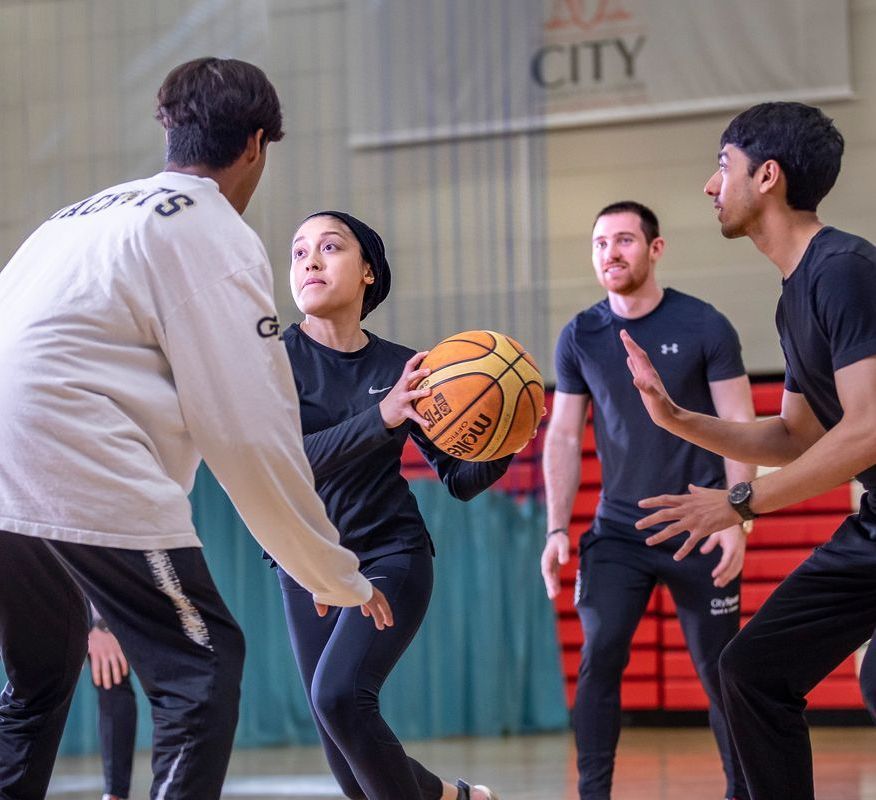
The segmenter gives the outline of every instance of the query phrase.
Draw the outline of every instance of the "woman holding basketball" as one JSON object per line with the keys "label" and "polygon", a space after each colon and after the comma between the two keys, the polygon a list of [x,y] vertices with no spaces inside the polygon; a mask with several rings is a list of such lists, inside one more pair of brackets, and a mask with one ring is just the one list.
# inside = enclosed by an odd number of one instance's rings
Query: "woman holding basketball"
{"label": "woman holding basketball", "polygon": [[292,241],[290,281],[294,300],[306,317],[282,335],[295,370],[305,445],[318,492],[341,536],[341,543],[358,554],[361,572],[383,591],[394,611],[394,625],[379,632],[355,609],[315,606],[309,593],[282,571],[278,571],[292,645],[330,768],[347,798],[366,800],[497,800],[487,787],[446,783],[409,757],[380,714],[378,694],[385,679],[415,635],[425,615],[431,593],[433,545],[410,489],[401,474],[401,457],[406,438],[411,437],[454,497],[469,500],[504,475],[511,457],[489,462],[462,462],[436,449],[421,431],[428,424],[411,404],[431,391],[411,388],[430,372],[418,367],[425,354],[382,339],[362,329],[361,320],[389,294],[390,272],[381,237],[362,221],[340,211],[323,211],[306,218],[296,232]]}

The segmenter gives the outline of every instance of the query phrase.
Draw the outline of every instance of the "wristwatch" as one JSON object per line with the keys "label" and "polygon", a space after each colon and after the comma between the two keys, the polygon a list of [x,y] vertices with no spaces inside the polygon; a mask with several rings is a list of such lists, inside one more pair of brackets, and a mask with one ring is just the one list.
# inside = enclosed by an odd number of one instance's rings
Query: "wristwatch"
{"label": "wristwatch", "polygon": [[751,509],[750,504],[753,498],[753,491],[751,482],[740,482],[730,488],[728,494],[728,501],[735,511],[739,514],[743,521],[751,521],[758,515]]}

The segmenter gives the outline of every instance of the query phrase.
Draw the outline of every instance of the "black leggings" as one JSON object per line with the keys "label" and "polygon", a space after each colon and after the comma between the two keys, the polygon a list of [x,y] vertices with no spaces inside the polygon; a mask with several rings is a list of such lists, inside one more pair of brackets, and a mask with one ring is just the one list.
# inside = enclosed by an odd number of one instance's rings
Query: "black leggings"
{"label": "black leggings", "polygon": [[330,608],[326,618],[317,616],[310,593],[278,568],[291,642],[319,734],[331,769],[345,796],[354,800],[440,800],[443,782],[407,754],[380,714],[379,694],[382,684],[419,629],[429,603],[433,584],[432,557],[427,551],[386,555],[363,563],[360,570],[385,594],[394,614],[394,626],[379,632],[371,619],[363,616],[359,608]]}
{"label": "black leggings", "polygon": [[120,683],[109,688],[97,687],[99,712],[98,725],[100,739],[104,781],[104,793],[122,798],[129,797],[136,734],[137,716],[136,699],[129,675],[125,675]]}

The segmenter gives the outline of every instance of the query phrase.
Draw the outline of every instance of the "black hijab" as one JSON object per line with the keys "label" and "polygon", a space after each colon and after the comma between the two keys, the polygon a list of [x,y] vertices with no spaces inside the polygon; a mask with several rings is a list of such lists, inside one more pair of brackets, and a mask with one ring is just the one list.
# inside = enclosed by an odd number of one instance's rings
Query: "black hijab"
{"label": "black hijab", "polygon": [[360,319],[363,319],[381,303],[389,293],[391,281],[391,273],[389,264],[386,256],[384,244],[379,234],[366,224],[357,218],[347,213],[333,210],[325,210],[309,215],[306,219],[323,216],[331,216],[341,221],[348,226],[360,244],[363,259],[371,268],[375,281],[367,287],[364,294],[362,311]]}

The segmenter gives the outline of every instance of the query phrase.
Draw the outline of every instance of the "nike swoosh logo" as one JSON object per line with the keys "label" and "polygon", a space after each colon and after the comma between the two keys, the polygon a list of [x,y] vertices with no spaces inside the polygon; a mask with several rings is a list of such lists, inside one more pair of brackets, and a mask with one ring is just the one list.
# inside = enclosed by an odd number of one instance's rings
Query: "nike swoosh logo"
{"label": "nike swoosh logo", "polygon": [[385,392],[391,389],[393,386],[388,386],[384,388],[376,389],[371,385],[368,390],[369,395],[373,395]]}

